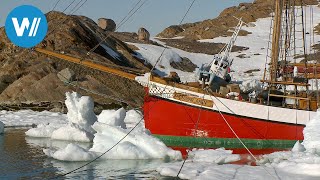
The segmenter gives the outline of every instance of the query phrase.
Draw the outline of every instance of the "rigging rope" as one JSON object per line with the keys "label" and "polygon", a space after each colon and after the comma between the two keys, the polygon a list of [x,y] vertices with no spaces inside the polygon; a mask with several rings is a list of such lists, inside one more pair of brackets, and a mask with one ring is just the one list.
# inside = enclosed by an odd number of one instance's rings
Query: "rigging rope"
{"label": "rigging rope", "polygon": [[[195,125],[196,127],[195,126],[194,138],[196,138],[198,128],[198,124],[199,124],[202,111],[202,109],[204,101],[205,94],[203,94],[202,100],[203,102],[201,104],[198,117],[197,121]],[[189,151],[187,151],[187,155],[182,164],[176,176],[177,177],[178,177],[182,170],[184,166],[187,159],[188,159]],[[188,150],[192,149],[191,148],[190,146]]]}
{"label": "rigging rope", "polygon": [[[258,162],[258,160],[249,149],[243,142],[239,136],[237,134],[229,123],[220,110],[216,103],[213,103],[217,109],[219,113],[229,128],[238,140],[247,151],[250,155],[251,156],[255,159],[256,162]],[[264,166],[260,166],[272,177],[277,179],[281,179],[278,176],[276,177],[273,176],[270,172],[266,170]],[[210,97],[213,102],[214,102],[213,98],[212,97],[211,95]],[[218,100],[219,100],[216,96],[212,96],[215,98]],[[208,90],[206,88],[207,93],[209,94]]]}
{"label": "rigging rope", "polygon": [[[99,156],[96,158],[81,166],[73,170],[61,175],[57,176],[52,179],[54,179],[65,176],[72,173],[77,171],[78,170],[94,162],[100,158],[111,150],[115,147],[127,137],[141,122],[143,119],[142,117],[139,122],[122,138],[113,146],[107,150]],[[181,22],[179,23],[182,23],[187,14],[190,10],[195,1],[196,0],[193,0],[193,1],[189,8],[188,9],[187,13],[184,16]],[[145,0],[139,7],[139,8],[134,11],[134,12],[130,17],[139,10],[142,6],[147,0]],[[149,109],[150,112],[150,109],[156,104],[152,104],[154,105]],[[90,53],[88,54],[87,52],[87,55],[90,55]],[[161,92],[163,93],[165,89]],[[98,45],[100,45],[101,41]],[[104,41],[106,39],[105,37]],[[183,168],[182,166],[181,169]],[[145,111],[144,113],[146,113]],[[149,82],[148,83],[149,85]]]}
{"label": "rigging rope", "polygon": [[64,12],[77,0],[73,0],[63,11]]}
{"label": "rigging rope", "polygon": [[[84,1],[79,7],[75,8],[75,7],[79,5],[83,0],[79,0],[81,1],[79,2],[78,3],[72,10],[74,11],[70,11],[69,15],[72,15],[73,14],[81,8],[88,0],[84,0]],[[58,26],[54,26],[56,27],[48,33],[47,33],[46,37],[47,37],[59,28],[61,28],[61,26],[57,25]],[[68,19],[69,18],[66,18],[61,22],[58,24],[64,24]],[[73,2],[69,4],[68,7],[72,6],[70,5],[73,4],[74,1],[71,1]],[[62,12],[64,13],[68,8],[65,8],[64,12],[63,10]]]}
{"label": "rigging rope", "polygon": [[[169,46],[167,45],[166,44],[162,52],[156,62],[152,68],[150,72],[152,72],[155,68],[157,64],[158,64],[166,50],[166,48],[167,50]],[[181,25],[189,12],[194,4],[196,0],[193,0],[188,8],[188,9],[181,20],[179,24],[179,26]]]}
{"label": "rigging rope", "polygon": [[51,11],[54,11],[57,6],[60,2],[62,0],[58,0],[55,4]]}

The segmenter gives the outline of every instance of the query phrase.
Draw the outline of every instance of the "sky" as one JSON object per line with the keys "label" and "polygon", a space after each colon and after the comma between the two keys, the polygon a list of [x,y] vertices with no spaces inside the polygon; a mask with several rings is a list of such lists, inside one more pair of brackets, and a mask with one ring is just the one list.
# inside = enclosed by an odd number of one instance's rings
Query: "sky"
{"label": "sky", "polygon": [[[118,31],[136,32],[141,27],[145,27],[153,36],[161,32],[165,28],[171,25],[179,24],[179,23],[193,0],[141,0],[141,2],[147,1],[125,24],[118,29]],[[101,17],[113,19],[117,24],[125,17],[135,4],[139,2],[139,0],[89,0],[76,12],[73,14],[86,16],[96,21]],[[251,2],[254,0],[196,0],[192,8],[183,23],[202,21],[202,20],[215,18],[225,8],[237,5],[242,2]],[[17,6],[26,4],[35,6],[42,10],[45,13],[52,10],[54,6],[59,0],[2,0],[0,7],[0,26],[3,26],[7,15]],[[69,14],[74,5],[81,0],[60,0],[60,1],[54,10],[63,11],[70,3],[75,2],[64,12]]]}

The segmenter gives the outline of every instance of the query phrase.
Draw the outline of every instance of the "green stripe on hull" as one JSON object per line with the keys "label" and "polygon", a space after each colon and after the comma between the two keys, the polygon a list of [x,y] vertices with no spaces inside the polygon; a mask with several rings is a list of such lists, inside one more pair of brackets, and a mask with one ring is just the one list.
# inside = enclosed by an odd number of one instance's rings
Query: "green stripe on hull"
{"label": "green stripe on hull", "polygon": [[[238,139],[234,138],[207,138],[199,137],[177,136],[154,135],[152,135],[159,139],[163,142],[168,146],[175,147],[183,147],[190,148],[188,147],[201,148],[216,148],[223,147],[231,149],[245,148],[243,146]],[[285,149],[292,148],[297,140],[272,140],[250,139],[241,139],[244,144],[250,149]]]}

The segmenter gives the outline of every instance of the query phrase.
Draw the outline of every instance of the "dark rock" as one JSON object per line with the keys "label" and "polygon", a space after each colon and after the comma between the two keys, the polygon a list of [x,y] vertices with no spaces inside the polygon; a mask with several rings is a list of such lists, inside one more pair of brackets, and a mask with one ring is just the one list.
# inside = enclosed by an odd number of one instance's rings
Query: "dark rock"
{"label": "dark rock", "polygon": [[143,41],[149,41],[150,39],[150,34],[145,28],[141,27],[138,31],[138,40]]}
{"label": "dark rock", "polygon": [[[139,107],[143,101],[144,90],[138,83],[110,74],[104,73],[82,66],[26,49],[13,46],[6,36],[4,26],[0,30],[0,43],[5,44],[0,54],[0,79],[5,82],[1,82],[0,103],[18,104],[22,102],[33,102],[33,103],[45,101],[50,102],[60,102],[65,100],[65,92],[72,91],[76,91],[84,95],[90,95],[97,102],[104,104],[114,103],[120,105],[118,99]],[[104,31],[92,20],[83,16],[69,16],[59,12],[50,12],[46,14],[49,26],[48,33],[43,43],[37,46],[38,47],[61,53],[82,59],[89,59],[107,66],[116,67],[124,66],[139,70],[150,70],[141,61],[134,56],[135,52],[125,43],[111,35],[109,31]],[[64,83],[58,78],[57,73],[67,68],[73,71],[78,81],[79,85],[72,86]],[[99,47],[88,55],[87,52],[99,43],[103,37],[105,41],[104,45],[108,47],[117,53],[119,57],[115,58],[108,54],[105,49]],[[104,97],[88,92],[95,92],[106,95]],[[88,89],[86,91],[77,87],[82,87]]]}
{"label": "dark rock", "polygon": [[188,72],[194,72],[194,71],[197,67],[197,65],[193,64],[192,61],[185,57],[181,58],[181,61],[179,62],[172,61],[170,64],[173,68],[183,71]]}
{"label": "dark rock", "polygon": [[183,32],[183,28],[179,26],[175,25],[173,25],[167,28],[157,35],[157,37],[164,38],[172,38],[176,36],[178,34],[182,32]]}
{"label": "dark rock", "polygon": [[248,73],[259,72],[261,70],[259,69],[253,69],[251,70],[246,71],[243,73]]}
{"label": "dark rock", "polygon": [[[187,39],[158,39],[164,42],[169,46],[184,50],[185,51],[195,53],[201,53],[213,55],[219,53],[220,51],[224,46],[224,44],[222,43],[211,43],[201,42],[193,40]],[[237,46],[233,46],[232,51],[232,52],[244,50],[247,48],[245,47]]]}
{"label": "dark rock", "polygon": [[74,71],[70,70],[72,69],[66,68],[64,69],[57,74],[58,78],[63,82],[72,82],[74,80],[75,76],[75,75]]}
{"label": "dark rock", "polygon": [[100,18],[98,20],[98,26],[104,30],[106,31],[110,31],[114,32],[116,29],[116,24],[112,19]]}

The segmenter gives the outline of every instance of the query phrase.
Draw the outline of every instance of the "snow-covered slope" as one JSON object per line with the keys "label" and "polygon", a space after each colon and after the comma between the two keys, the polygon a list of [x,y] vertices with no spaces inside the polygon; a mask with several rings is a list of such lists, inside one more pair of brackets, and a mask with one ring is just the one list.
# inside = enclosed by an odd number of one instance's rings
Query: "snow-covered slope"
{"label": "snow-covered slope", "polygon": [[[174,61],[178,62],[181,61],[181,57],[186,57],[192,61],[192,63],[193,63],[199,67],[203,63],[209,63],[213,60],[213,55],[210,55],[198,53],[191,53],[175,48],[169,47],[167,48],[153,45],[147,44],[129,43],[134,45],[140,49],[136,51],[140,54],[140,58],[142,58],[153,66],[154,66],[158,60],[158,62],[156,67],[157,71],[156,71],[159,75],[164,76],[165,76],[169,75],[171,71],[174,71],[178,73],[180,77],[182,82],[187,82],[185,81],[191,82],[196,81],[194,74],[194,73],[185,72],[180,70],[174,69],[170,64],[170,62]],[[159,58],[162,53],[164,53],[163,54],[159,61]],[[161,43],[161,40],[156,42]]]}
{"label": "snow-covered slope", "polygon": [[[261,71],[254,73],[254,77],[250,74],[250,78],[260,79],[262,77],[265,66],[267,54],[270,31],[272,17],[265,18],[259,19],[255,22],[253,27],[243,27],[243,29],[251,33],[246,36],[239,36],[236,41],[235,45],[249,47],[249,49],[241,52],[234,52],[230,54],[234,57],[234,60],[232,68],[235,72],[232,74],[235,79],[241,80],[249,78],[248,75],[243,74],[245,71],[255,69],[260,69]],[[306,28],[306,46],[307,54],[315,52],[309,46],[320,42],[320,35],[314,34],[314,38],[312,33],[310,30],[320,23],[320,7],[316,6],[306,6],[304,8]],[[296,55],[303,55],[302,36],[302,26],[297,24],[301,23],[301,18],[297,19],[296,31]],[[199,40],[202,42],[227,43],[231,37],[218,37],[218,38],[203,40]],[[301,11],[297,11],[297,17],[301,16]],[[292,56],[290,60],[293,61],[293,54],[289,54]],[[296,59],[297,63],[302,59]],[[310,15],[310,12],[313,12],[313,16]],[[270,57],[270,51],[269,49],[268,54]],[[239,57],[240,54],[243,58]],[[313,18],[313,24],[311,19]]]}
{"label": "snow-covered slope", "polygon": [[[245,50],[236,52],[232,52],[231,56],[235,59],[231,68],[232,72],[231,71],[232,80],[241,82],[247,80],[259,80],[262,78],[267,58],[267,52],[270,56],[270,51],[268,51],[268,45],[270,33],[271,17],[256,20],[253,27],[244,27],[242,28],[250,33],[246,36],[239,36],[235,44],[237,46],[249,47]],[[177,55],[188,58],[199,67],[202,64],[211,62],[214,56],[210,55],[197,53],[190,53],[176,48],[168,47],[163,56],[156,67],[160,71],[159,75],[168,75],[170,71],[176,71],[180,76],[182,81],[195,81],[193,73],[184,72],[175,69],[170,66],[170,61],[177,59]],[[320,7],[316,6],[307,6],[304,8],[306,27],[306,37],[307,53],[312,53],[315,51],[309,47],[310,45],[320,43],[320,35],[315,34],[313,42],[313,33],[309,30],[311,29],[320,23]],[[163,47],[145,44],[133,44],[139,48],[137,51],[145,60],[154,65],[163,51]],[[297,55],[303,55],[302,42],[302,37],[301,32],[296,32],[296,38]],[[230,37],[218,37],[213,39],[207,39],[199,40],[200,42],[227,43],[230,39]],[[163,45],[165,44],[157,39],[152,39]],[[258,71],[254,71],[250,73],[244,73],[249,70],[260,70]],[[301,26],[297,25],[296,30],[301,31]],[[309,14],[312,9],[313,13],[313,17]],[[301,11],[297,11],[297,15],[301,14]],[[299,18],[296,23],[299,24]],[[301,59],[297,59],[298,63]],[[311,20],[313,18],[313,23]]]}

